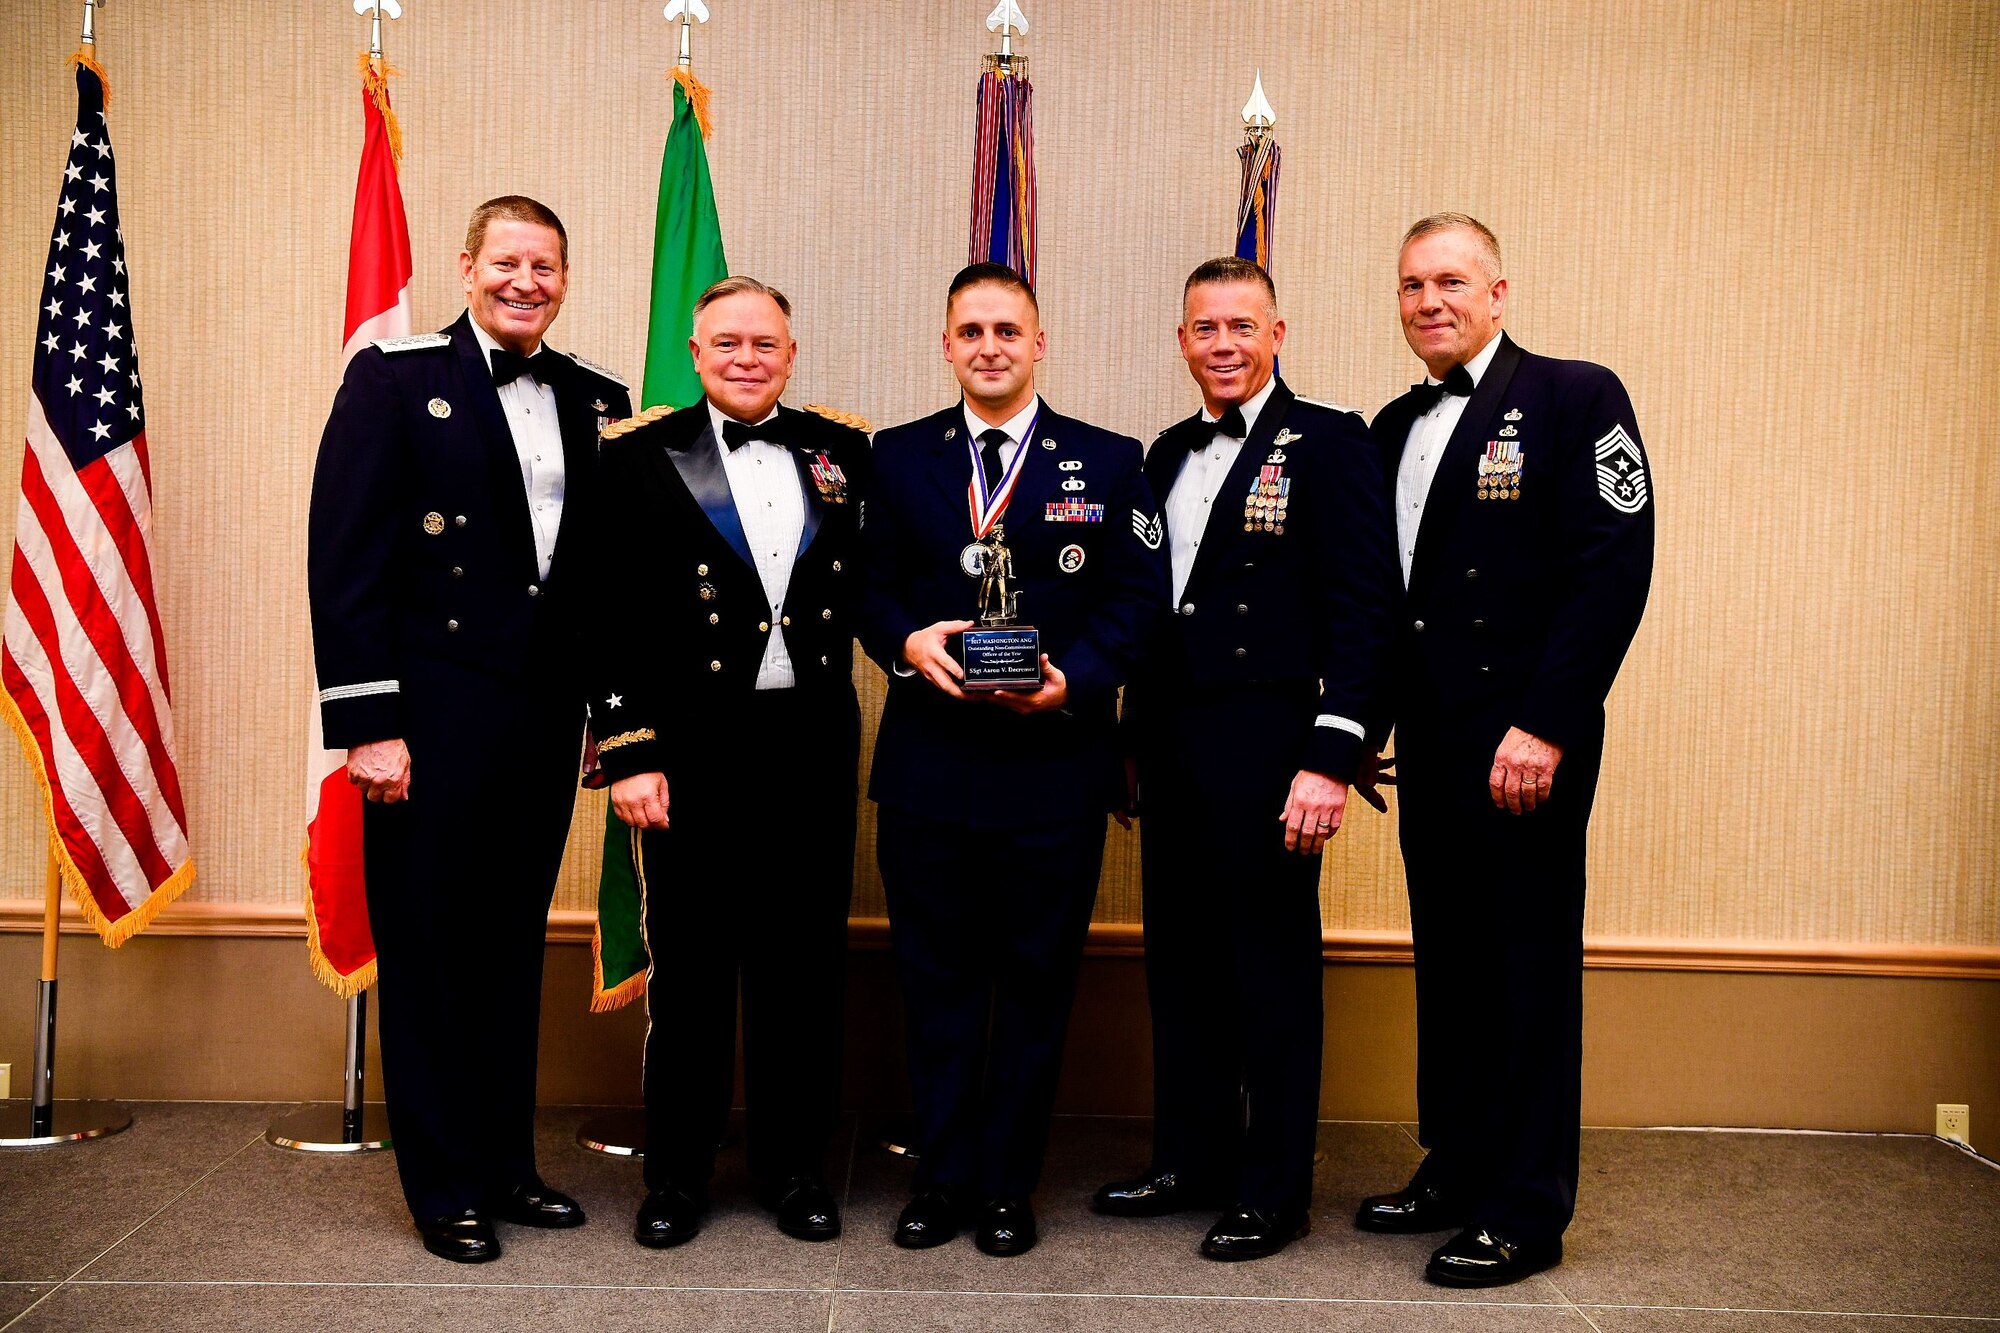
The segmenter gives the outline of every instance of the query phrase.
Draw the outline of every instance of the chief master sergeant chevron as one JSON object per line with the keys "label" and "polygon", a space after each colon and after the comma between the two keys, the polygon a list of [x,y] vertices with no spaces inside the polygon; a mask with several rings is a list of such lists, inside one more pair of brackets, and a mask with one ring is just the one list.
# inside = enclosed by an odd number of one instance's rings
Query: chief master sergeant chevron
{"label": "chief master sergeant chevron", "polygon": [[540,1228],[581,1225],[582,1210],[539,1180],[533,1150],[536,1050],[546,919],[572,808],[586,703],[575,650],[579,530],[601,424],[631,412],[623,383],[542,341],[567,292],[567,241],[557,216],[527,197],[501,196],[474,211],[458,264],[469,310],[444,332],[380,342],[353,357],[320,443],[309,519],[309,589],[325,743],[349,750],[349,778],[365,792],[363,836],[368,908],[377,949],[384,1090],[405,1198],[428,1249],[446,1259],[474,1263],[499,1256],[494,1219]]}
{"label": "chief master sergeant chevron", "polygon": [[1356,1225],[1388,1233],[1464,1229],[1432,1255],[1426,1277],[1449,1286],[1492,1286],[1515,1281],[1559,1262],[1578,1186],[1586,834],[1604,741],[1604,703],[1647,601],[1654,546],[1652,484],[1629,395],[1605,366],[1528,354],[1500,330],[1507,287],[1494,234],[1471,216],[1446,212],[1419,220],[1406,233],[1398,267],[1405,338],[1430,372],[1424,382],[1386,406],[1372,424],[1391,487],[1407,604],[1397,635],[1394,714],[1417,987],[1419,1140],[1430,1151],[1404,1190],[1363,1200]]}

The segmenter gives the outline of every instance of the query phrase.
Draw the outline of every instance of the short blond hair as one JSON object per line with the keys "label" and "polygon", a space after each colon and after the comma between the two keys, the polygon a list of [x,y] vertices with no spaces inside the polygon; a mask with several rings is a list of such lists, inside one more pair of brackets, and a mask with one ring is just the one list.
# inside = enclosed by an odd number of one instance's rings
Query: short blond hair
{"label": "short blond hair", "polygon": [[707,307],[723,299],[739,294],[758,293],[771,298],[789,323],[792,312],[791,303],[779,290],[752,277],[741,275],[732,275],[713,284],[698,297],[692,309],[693,320],[698,321],[701,314]]}
{"label": "short blond hair", "polygon": [[476,260],[480,255],[488,228],[493,221],[505,220],[529,223],[550,228],[557,233],[562,264],[566,269],[568,260],[566,231],[556,213],[538,201],[523,195],[506,195],[487,200],[475,209],[468,223],[465,244],[465,251]]}
{"label": "short blond hair", "polygon": [[1500,246],[1494,233],[1484,224],[1467,213],[1446,211],[1421,218],[1410,226],[1403,238],[1402,249],[1421,237],[1448,230],[1461,229],[1471,231],[1478,239],[1489,282],[1498,281],[1503,272]]}

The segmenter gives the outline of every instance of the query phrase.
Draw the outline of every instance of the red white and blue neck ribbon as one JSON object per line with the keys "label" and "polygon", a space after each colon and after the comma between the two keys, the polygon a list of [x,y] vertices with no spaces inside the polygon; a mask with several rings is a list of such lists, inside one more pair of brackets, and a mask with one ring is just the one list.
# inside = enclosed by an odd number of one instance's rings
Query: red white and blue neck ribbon
{"label": "red white and blue neck ribbon", "polygon": [[986,485],[977,436],[968,434],[968,449],[971,465],[971,478],[968,488],[968,501],[974,540],[983,540],[1004,515],[1018,482],[1039,415],[1039,407],[1020,437],[1014,457],[1003,473],[998,486],[989,495]]}

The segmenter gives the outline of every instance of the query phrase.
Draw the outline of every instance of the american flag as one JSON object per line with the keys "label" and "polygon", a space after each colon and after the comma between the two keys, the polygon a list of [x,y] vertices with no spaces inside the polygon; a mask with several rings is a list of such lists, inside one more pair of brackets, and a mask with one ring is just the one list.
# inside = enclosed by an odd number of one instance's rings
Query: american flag
{"label": "american flag", "polygon": [[105,943],[114,947],[138,932],[195,878],[175,757],[164,641],[153,587],[151,477],[102,73],[86,55],[77,61],[78,103],[42,288],[18,515],[0,665],[7,718],[25,743],[42,786],[64,882]]}

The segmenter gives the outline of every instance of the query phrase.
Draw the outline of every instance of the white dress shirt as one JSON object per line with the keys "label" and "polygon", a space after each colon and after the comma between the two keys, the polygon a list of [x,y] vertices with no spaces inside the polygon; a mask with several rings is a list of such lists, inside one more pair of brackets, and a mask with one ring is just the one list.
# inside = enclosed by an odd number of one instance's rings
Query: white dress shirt
{"label": "white dress shirt", "polygon": [[[1394,500],[1399,554],[1406,590],[1409,585],[1416,545],[1424,510],[1443,454],[1470,399],[1445,392],[1431,409],[1418,417],[1412,425],[1399,462]],[[1476,388],[1499,348],[1501,335],[1497,332],[1465,366]],[[1424,383],[1433,384],[1441,382],[1427,374]]]}
{"label": "white dress shirt", "polygon": [[[740,522],[769,604],[770,631],[755,683],[757,691],[795,687],[796,677],[782,631],[783,607],[804,526],[804,496],[791,450],[756,438],[732,451],[724,441],[723,422],[728,418],[711,402],[706,406]],[[776,407],[757,425],[776,417]]]}
{"label": "white dress shirt", "polygon": [[[1245,442],[1217,433],[1204,448],[1190,453],[1173,484],[1165,506],[1171,542],[1172,606],[1180,604],[1217,494]],[[1275,373],[1262,388],[1241,406],[1247,438],[1278,383]],[[1200,415],[1206,423],[1220,420],[1204,408]]]}
{"label": "white dress shirt", "polygon": [[[525,374],[495,388],[518,456],[533,530],[540,577],[547,579],[559,530],[566,492],[566,468],[554,389]],[[500,346],[475,319],[470,322],[490,375],[492,352]]]}

